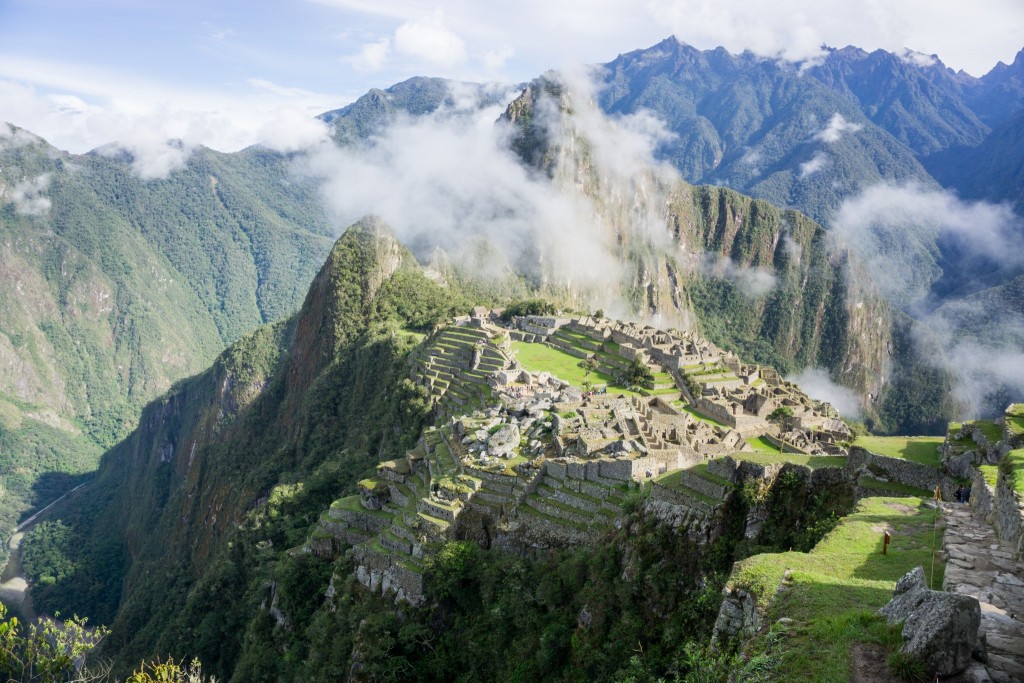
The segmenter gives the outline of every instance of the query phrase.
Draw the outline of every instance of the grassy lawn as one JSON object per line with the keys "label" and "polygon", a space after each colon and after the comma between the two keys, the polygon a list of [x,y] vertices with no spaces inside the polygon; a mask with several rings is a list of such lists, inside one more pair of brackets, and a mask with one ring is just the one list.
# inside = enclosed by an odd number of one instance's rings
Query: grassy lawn
{"label": "grassy lawn", "polygon": [[857,438],[853,444],[877,454],[902,459],[938,468],[940,464],[940,456],[937,448],[943,443],[944,438],[939,436],[899,437],[863,436]]}
{"label": "grassy lawn", "polygon": [[780,453],[782,449],[780,449],[762,437],[755,437],[746,439],[746,442],[757,451],[767,453]]}
{"label": "grassy lawn", "polygon": [[848,459],[844,456],[817,456],[789,453],[784,454],[775,449],[774,451],[738,452],[731,455],[734,460],[750,462],[765,465],[790,463],[807,466],[813,469],[825,467],[844,467]]}
{"label": "grassy lawn", "polygon": [[[927,577],[931,572],[933,548],[941,548],[941,534],[934,536],[935,511],[916,498],[870,498],[862,500],[856,512],[845,519],[809,553],[793,552],[752,556],[737,565],[729,584],[746,587],[758,597],[759,605],[771,598],[787,569],[791,572],[785,588],[768,610],[768,624],[786,616],[796,622],[782,633],[780,666],[774,673],[773,680],[847,683],[850,679],[851,649],[855,642],[874,643],[891,650],[899,645],[899,628],[891,628],[874,612],[890,600],[895,581],[915,566],[923,566]],[[932,587],[941,588],[944,564],[936,551]],[[883,531],[889,531],[893,537],[888,554],[882,556]],[[764,646],[764,635],[754,645],[754,650]]]}
{"label": "grassy lawn", "polygon": [[[558,349],[540,343],[512,342],[512,349],[525,369],[531,372],[548,372],[562,380],[581,388],[587,373],[577,365],[582,360]],[[616,384],[614,378],[599,371],[590,372],[589,381],[594,385],[607,384],[609,392],[630,395],[640,395]]]}

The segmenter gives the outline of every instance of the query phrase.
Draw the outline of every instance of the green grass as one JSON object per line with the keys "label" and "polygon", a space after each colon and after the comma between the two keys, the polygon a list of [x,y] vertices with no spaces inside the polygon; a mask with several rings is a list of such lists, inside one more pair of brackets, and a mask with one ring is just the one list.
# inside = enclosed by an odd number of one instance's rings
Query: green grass
{"label": "green grass", "polygon": [[[587,379],[586,372],[578,366],[580,359],[558,349],[540,343],[512,342],[512,349],[525,369],[531,372],[549,372],[560,379],[581,388]],[[592,371],[588,377],[592,385],[607,384],[609,392],[630,395],[640,395],[616,384],[614,378],[600,371]]]}
{"label": "green grass", "polygon": [[855,440],[854,445],[859,446],[873,453],[885,456],[902,459],[938,468],[940,464],[940,455],[937,448],[943,443],[943,437],[935,436],[901,437],[862,436]]}
{"label": "green grass", "polygon": [[777,450],[773,452],[758,451],[753,453],[747,452],[738,452],[731,455],[734,460],[750,462],[765,465],[791,463],[806,466],[812,469],[827,467],[844,467],[848,459],[844,456],[817,456],[788,453],[783,454]]}
{"label": "green grass", "polygon": [[996,488],[998,476],[998,465],[980,465],[978,468],[987,483],[993,490]]}
{"label": "green grass", "polygon": [[918,488],[895,482],[882,481],[868,476],[863,476],[858,479],[858,484],[861,488],[876,492],[879,494],[922,497],[923,498],[931,498],[934,492],[924,489]]}
{"label": "green grass", "polygon": [[[850,650],[855,642],[877,643],[891,649],[899,644],[898,629],[890,629],[875,612],[891,599],[895,581],[915,566],[923,566],[927,577],[932,565],[933,549],[941,548],[941,535],[934,536],[935,511],[917,498],[867,498],[861,502],[856,512],[846,518],[809,553],[793,552],[753,556],[737,564],[729,584],[746,587],[757,597],[759,604],[771,599],[785,572],[790,571],[787,589],[779,594],[767,613],[768,624],[786,616],[797,622],[787,630],[779,667],[773,680],[847,683],[850,679]],[[936,551],[932,587],[941,588],[944,564]],[[888,554],[882,556],[883,533],[886,529],[893,535]],[[754,651],[763,646],[762,641],[754,644]]]}
{"label": "green grass", "polygon": [[1011,405],[1007,410],[1005,416],[1006,423],[1011,433],[1020,434],[1024,434],[1024,403]]}
{"label": "green grass", "polygon": [[728,487],[732,487],[732,482],[720,476],[710,472],[708,469],[708,464],[706,462],[695,465],[690,471],[693,473],[702,478],[717,484]]}
{"label": "green grass", "polygon": [[1024,496],[1024,449],[1019,449],[1009,452],[1005,458],[1004,462],[1000,463],[999,467],[1009,467],[1013,487],[1019,496]]}
{"label": "green grass", "polygon": [[968,424],[970,424],[979,429],[984,435],[989,442],[993,445],[1002,439],[1002,427],[994,422],[986,420],[978,420]]}
{"label": "green grass", "polygon": [[729,426],[713,418],[705,416],[697,411],[689,405],[684,405],[681,401],[674,404],[693,417],[701,421],[720,427],[728,429]]}
{"label": "green grass", "polygon": [[757,451],[767,453],[781,453],[781,449],[777,447],[763,437],[754,437],[752,438],[747,438],[746,442]]}
{"label": "green grass", "polygon": [[661,475],[654,480],[660,485],[679,491],[696,499],[706,503],[712,507],[718,507],[723,502],[719,499],[716,499],[688,487],[682,480],[682,476],[686,470],[678,470]]}

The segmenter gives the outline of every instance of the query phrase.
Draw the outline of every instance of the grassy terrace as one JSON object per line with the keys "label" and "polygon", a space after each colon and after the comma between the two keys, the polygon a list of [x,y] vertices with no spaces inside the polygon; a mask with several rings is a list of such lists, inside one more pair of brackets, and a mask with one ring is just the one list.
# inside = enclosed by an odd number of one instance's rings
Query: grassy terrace
{"label": "grassy terrace", "polygon": [[[935,557],[932,587],[940,589],[945,565],[934,548],[941,548],[941,534],[934,536],[935,511],[917,498],[864,498],[856,512],[845,519],[809,553],[792,552],[758,555],[737,563],[730,584],[745,587],[756,595],[760,605],[771,598],[786,571],[790,571],[788,586],[768,609],[767,624],[786,616],[796,621],[782,636],[780,664],[772,680],[847,683],[851,678],[851,651],[856,643],[870,643],[889,649],[899,646],[899,628],[891,628],[874,612],[890,600],[895,581],[915,566],[923,566],[928,577]],[[881,554],[884,530],[892,533],[888,555]],[[763,634],[753,645],[755,651],[765,646]]]}
{"label": "grassy terrace", "polygon": [[673,405],[699,420],[716,426],[728,429],[728,425],[709,417],[705,416],[694,409],[691,406],[684,404],[682,400],[673,402]]}
{"label": "grassy terrace", "polygon": [[998,465],[980,465],[978,468],[982,474],[985,480],[988,484],[994,490],[997,484],[998,474]]}
{"label": "grassy terrace", "polygon": [[754,437],[752,438],[747,438],[746,441],[752,448],[759,452],[766,453],[781,453],[781,449],[762,437]]}
{"label": "grassy terrace", "polygon": [[[690,488],[682,481],[683,474],[689,470],[682,469],[667,473],[657,477],[654,481],[665,487],[681,491],[713,507],[717,507],[722,503],[722,499],[716,499]],[[715,480],[720,479],[715,476]]]}
{"label": "grassy terrace", "polygon": [[738,452],[731,455],[734,460],[750,462],[765,465],[791,463],[806,466],[812,469],[827,467],[844,467],[848,459],[844,456],[816,456],[788,453],[784,454],[776,450],[772,452],[766,452],[760,451],[752,453],[748,452]]}
{"label": "grassy terrace", "polygon": [[365,507],[361,504],[359,495],[355,495],[336,500],[331,504],[331,508],[356,512],[384,519],[392,519],[393,513],[382,510],[371,510]]}
{"label": "grassy terrace", "polygon": [[1024,449],[1018,449],[1007,454],[1004,463],[998,466],[1007,467],[1011,467],[1011,476],[1013,483],[1013,488],[1019,495],[1024,496]]}
{"label": "grassy terrace", "polygon": [[[520,362],[526,370],[533,372],[548,372],[577,387],[581,387],[587,377],[585,371],[578,366],[580,359],[558,349],[539,343],[513,342],[512,347]],[[640,395],[616,384],[613,377],[598,371],[590,372],[589,381],[593,384],[607,384],[609,392],[631,395]]]}
{"label": "grassy terrace", "polygon": [[1009,407],[1006,413],[1006,423],[1011,433],[1020,434],[1024,433],[1024,403],[1020,404],[1014,404]]}
{"label": "grassy terrace", "polygon": [[907,437],[895,437],[863,436],[857,438],[853,444],[876,454],[902,459],[938,468],[940,464],[940,456],[937,448],[943,443],[943,437],[933,436]]}
{"label": "grassy terrace", "polygon": [[994,422],[986,420],[977,420],[969,424],[979,429],[990,443],[994,444],[1002,439],[1002,427]]}

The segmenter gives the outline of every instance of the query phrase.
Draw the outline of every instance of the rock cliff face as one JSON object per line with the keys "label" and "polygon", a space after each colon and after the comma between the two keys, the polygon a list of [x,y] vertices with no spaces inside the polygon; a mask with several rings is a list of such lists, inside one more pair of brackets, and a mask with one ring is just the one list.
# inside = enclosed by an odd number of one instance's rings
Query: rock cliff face
{"label": "rock cliff face", "polygon": [[619,289],[637,317],[654,319],[662,325],[701,330],[708,338],[753,359],[789,371],[811,365],[827,367],[835,379],[863,393],[877,396],[883,386],[892,330],[892,312],[844,248],[833,243],[820,225],[796,211],[785,211],[726,189],[690,186],[669,169],[649,161],[626,121],[617,126],[593,114],[597,105],[570,84],[552,77],[534,81],[508,108],[503,118],[512,128],[511,148],[530,166],[551,178],[561,191],[581,197],[593,205],[593,238],[611,246],[624,268]]}

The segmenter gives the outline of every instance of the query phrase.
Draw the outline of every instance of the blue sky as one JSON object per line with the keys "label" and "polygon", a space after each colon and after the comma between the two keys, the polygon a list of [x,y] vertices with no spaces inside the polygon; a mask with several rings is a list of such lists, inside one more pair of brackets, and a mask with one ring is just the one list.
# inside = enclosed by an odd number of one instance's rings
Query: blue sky
{"label": "blue sky", "polygon": [[1018,0],[977,0],[971,3],[930,0],[862,0],[856,3],[801,0],[522,0],[512,3],[453,0],[426,3],[403,0],[277,0],[269,2],[230,0],[0,0],[0,118],[38,133],[60,147],[80,152],[125,136],[169,135],[227,150],[255,142],[271,121],[292,120],[344,105],[372,87],[384,87],[414,75],[435,75],[471,80],[524,81],[550,68],[611,60],[619,53],[650,45],[671,34],[703,49],[717,46],[798,60],[813,57],[821,43],[937,53],[946,64],[980,75],[1000,60],[1009,62],[1024,45],[1024,4]]}

